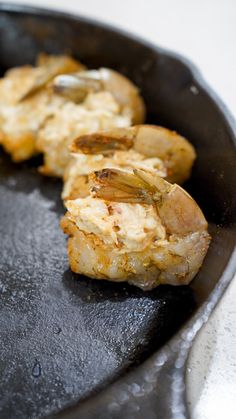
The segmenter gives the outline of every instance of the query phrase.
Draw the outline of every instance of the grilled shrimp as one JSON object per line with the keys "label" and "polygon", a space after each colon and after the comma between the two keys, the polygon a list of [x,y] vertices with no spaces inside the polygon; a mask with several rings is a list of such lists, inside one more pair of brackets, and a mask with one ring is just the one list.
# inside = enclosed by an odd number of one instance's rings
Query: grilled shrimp
{"label": "grilled shrimp", "polygon": [[71,151],[87,154],[96,154],[110,152],[113,150],[127,150],[131,148],[149,158],[157,157],[163,161],[167,171],[167,180],[172,183],[176,183],[180,184],[189,178],[192,166],[196,156],[194,148],[185,138],[175,132],[163,127],[151,125],[138,125],[122,129],[113,129],[109,131],[95,133],[89,136],[85,135],[75,139],[71,147]]}
{"label": "grilled shrimp", "polygon": [[210,237],[207,231],[207,223],[202,212],[196,203],[180,186],[170,183],[153,173],[137,169],[130,173],[116,169],[104,169],[90,175],[91,190],[89,197],[66,201],[67,213],[61,221],[61,228],[70,236],[68,242],[68,252],[71,269],[75,272],[97,279],[105,279],[119,282],[124,280],[145,290],[150,290],[161,284],[183,285],[189,283],[197,273],[201,266],[209,245]]}
{"label": "grilled shrimp", "polygon": [[9,70],[0,81],[0,142],[8,153],[10,153],[14,161],[21,161],[30,158],[33,154],[37,153],[36,142],[39,129],[44,125],[47,120],[66,100],[53,93],[52,89],[46,88],[48,84],[56,74],[81,70],[85,68],[78,62],[69,57],[63,56],[48,56],[41,53],[36,67],[29,66],[25,66]]}
{"label": "grilled shrimp", "polygon": [[81,71],[85,70],[85,66],[84,66],[79,62],[75,60],[68,56],[58,56],[48,55],[43,53],[39,55],[37,62],[38,66],[41,70],[30,87],[20,98],[20,101],[23,101],[31,97],[38,92],[47,86],[50,81],[51,81],[58,75],[66,73],[70,73],[76,70]]}
{"label": "grilled shrimp", "polygon": [[119,150],[111,152],[107,155],[99,154],[74,154],[73,158],[67,167],[63,178],[64,182],[62,197],[64,200],[71,199],[82,198],[89,195],[89,187],[88,176],[91,172],[100,170],[108,167],[111,168],[117,168],[124,169],[127,171],[131,171],[136,168],[156,172],[159,176],[166,177],[166,169],[162,161],[158,158],[145,158],[145,156],[132,149],[127,151]]}
{"label": "grilled shrimp", "polygon": [[119,128],[101,132],[85,135],[81,135],[73,141],[70,149],[74,154],[74,158],[68,166],[65,172],[64,179],[63,199],[73,199],[85,196],[89,194],[88,182],[86,180],[86,175],[93,171],[100,170],[107,167],[111,168],[138,169],[151,170],[162,177],[167,177],[167,181],[181,183],[189,177],[191,169],[195,156],[195,152],[192,146],[187,140],[176,133],[162,127],[147,125],[141,125],[125,128]]}
{"label": "grilled shrimp", "polygon": [[90,70],[78,73],[67,75],[61,75],[56,77],[53,82],[54,91],[63,96],[67,97],[76,102],[80,102],[84,100],[88,93],[94,92],[105,91],[110,92],[120,106],[121,108],[121,113],[131,118],[132,124],[136,124],[144,122],[145,118],[145,106],[142,98],[139,93],[138,89],[128,78],[113,70],[106,68],[101,68],[97,70]]}
{"label": "grilled shrimp", "polygon": [[[45,125],[39,132],[36,144],[38,150],[44,154],[44,165],[40,168],[41,173],[48,175],[62,177],[66,169],[72,158],[69,147],[75,137],[79,135],[83,135],[102,130],[112,129],[116,127],[126,127],[130,125],[131,121],[129,117],[120,114],[120,108],[110,92],[105,92],[91,93],[85,98],[84,103],[78,104],[67,100],[48,121]],[[59,100],[62,97],[58,96]]]}

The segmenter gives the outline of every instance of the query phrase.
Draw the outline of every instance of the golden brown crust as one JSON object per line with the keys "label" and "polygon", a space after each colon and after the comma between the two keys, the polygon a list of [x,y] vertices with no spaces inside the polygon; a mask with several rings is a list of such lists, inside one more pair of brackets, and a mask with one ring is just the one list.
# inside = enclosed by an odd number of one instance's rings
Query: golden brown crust
{"label": "golden brown crust", "polygon": [[156,243],[154,247],[148,248],[141,252],[127,251],[120,253],[118,248],[104,243],[99,237],[92,233],[86,232],[78,228],[76,221],[71,213],[68,211],[61,221],[61,226],[65,233],[69,235],[68,244],[68,253],[70,266],[73,272],[98,279],[104,279],[117,282],[126,281],[145,290],[151,290],[160,284],[183,285],[187,285],[197,273],[201,266],[209,245],[210,237],[207,231],[197,232],[193,233],[182,238],[181,241],[173,237],[168,241],[161,241]]}
{"label": "golden brown crust", "polygon": [[88,176],[86,175],[80,175],[73,179],[72,185],[71,183],[70,188],[70,189],[68,194],[64,193],[63,195],[63,199],[66,200],[73,200],[79,198],[84,198],[89,195],[89,183]]}
{"label": "golden brown crust", "polygon": [[6,135],[2,132],[0,135],[0,142],[3,147],[5,151],[11,154],[12,160],[15,162],[20,162],[26,160],[30,158],[37,153],[35,147],[35,135],[31,132],[27,132],[13,136],[14,135]]}
{"label": "golden brown crust", "polygon": [[[49,116],[53,111],[53,105],[55,110],[64,100],[52,94],[51,89],[46,87],[47,81],[47,66],[56,71],[70,72],[75,71],[84,70],[84,67],[77,61],[70,57],[62,56],[54,56],[43,54],[38,58],[38,66],[34,67],[28,65],[8,70],[5,75],[0,81],[0,123],[1,127],[0,142],[6,151],[11,155],[13,160],[17,162],[29,159],[38,152],[36,142],[39,131]],[[49,71],[49,75],[54,73]]]}

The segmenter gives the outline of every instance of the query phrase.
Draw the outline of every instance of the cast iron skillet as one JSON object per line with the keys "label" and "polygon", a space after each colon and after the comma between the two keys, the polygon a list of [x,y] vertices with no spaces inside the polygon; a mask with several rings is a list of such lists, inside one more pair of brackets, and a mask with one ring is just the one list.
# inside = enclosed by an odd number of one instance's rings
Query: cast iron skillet
{"label": "cast iron skillet", "polygon": [[0,324],[1,418],[37,418],[59,414],[60,418],[155,418],[188,417],[185,399],[185,368],[188,351],[198,330],[206,320],[232,277],[236,263],[233,253],[235,245],[235,185],[236,169],[235,124],[225,107],[205,84],[194,67],[182,58],[98,23],[61,13],[14,5],[0,4],[0,62],[2,72],[10,67],[33,62],[39,51],[54,53],[70,53],[91,67],[106,66],[114,68],[129,76],[139,86],[147,104],[148,121],[175,129],[191,140],[197,150],[198,157],[191,180],[186,187],[202,207],[209,222],[212,241],[208,255],[200,272],[190,287],[173,287],[163,286],[152,292],[145,293],[126,285],[94,281],[72,274],[68,267],[66,252],[66,240],[58,226],[63,209],[60,199],[61,182],[41,177],[36,171],[37,161],[19,165],[12,164],[8,156],[1,152],[0,178],[0,279],[1,305]]}

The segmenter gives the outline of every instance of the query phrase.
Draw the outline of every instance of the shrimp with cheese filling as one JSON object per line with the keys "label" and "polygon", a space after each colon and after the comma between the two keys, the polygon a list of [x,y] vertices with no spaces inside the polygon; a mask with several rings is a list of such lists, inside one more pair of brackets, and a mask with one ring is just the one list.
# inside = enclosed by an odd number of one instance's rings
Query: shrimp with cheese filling
{"label": "shrimp with cheese filling", "polygon": [[88,70],[86,71],[68,75],[61,75],[55,78],[53,82],[53,87],[55,92],[76,102],[82,102],[88,94],[103,91],[107,91],[111,93],[114,98],[119,105],[121,113],[129,117],[133,124],[139,124],[144,122],[146,111],[144,102],[137,87],[126,77],[118,72],[108,68],[101,68],[97,70]]}
{"label": "shrimp with cheese filling", "polygon": [[98,70],[81,71],[74,74],[66,74],[55,77],[52,83],[53,91],[60,97],[67,99],[68,103],[60,109],[57,113],[40,132],[37,144],[38,149],[44,154],[44,164],[40,171],[46,175],[63,176],[65,170],[71,159],[68,149],[73,140],[76,136],[87,135],[103,130],[109,130],[117,128],[124,128],[130,126],[132,123],[143,122],[145,118],[145,106],[136,86],[129,80],[114,70],[102,68]]}
{"label": "shrimp with cheese filling", "polygon": [[107,168],[142,169],[154,172],[162,177],[166,177],[168,181],[179,183],[183,182],[189,177],[194,160],[196,155],[193,146],[183,137],[174,132],[162,127],[149,125],[140,125],[126,128],[118,128],[101,132],[97,132],[89,135],[81,135],[74,140],[70,148],[74,155],[73,159],[65,172],[64,179],[63,199],[73,199],[77,197],[83,197],[89,194],[87,178],[86,177],[90,172]]}
{"label": "shrimp with cheese filling", "polygon": [[102,130],[106,130],[118,127],[127,127],[132,123],[128,116],[121,115],[119,106],[113,97],[109,92],[90,93],[80,105],[69,101],[64,104],[39,132],[37,142],[37,149],[43,153],[44,157],[44,163],[40,170],[43,174],[54,176],[62,177],[66,169],[72,158],[69,147],[75,137],[79,135],[87,134]]}
{"label": "shrimp with cheese filling", "polygon": [[20,161],[28,159],[38,152],[36,145],[36,140],[40,129],[46,122],[67,100],[53,93],[52,89],[48,88],[48,85],[57,74],[82,70],[84,67],[78,61],[66,56],[48,56],[41,53],[35,68],[29,65],[12,69],[6,72],[5,76],[0,81],[0,143],[8,153],[10,153],[14,161]]}
{"label": "shrimp with cheese filling", "polygon": [[153,173],[137,169],[132,173],[116,169],[104,169],[90,175],[91,189],[89,196],[72,200],[66,201],[67,213],[61,221],[61,228],[69,235],[68,244],[68,252],[71,269],[75,272],[97,279],[105,279],[113,281],[126,281],[145,290],[150,290],[160,284],[182,285],[190,282],[201,267],[209,245],[210,237],[207,231],[207,223],[203,214],[196,203],[180,186],[170,183]]}

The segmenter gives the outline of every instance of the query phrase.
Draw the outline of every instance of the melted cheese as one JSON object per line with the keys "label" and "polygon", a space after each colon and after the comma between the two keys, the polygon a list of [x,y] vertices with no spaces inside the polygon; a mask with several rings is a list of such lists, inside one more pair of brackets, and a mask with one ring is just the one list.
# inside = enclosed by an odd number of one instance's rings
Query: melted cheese
{"label": "melted cheese", "polygon": [[156,241],[165,239],[165,229],[162,225],[155,209],[151,206],[138,204],[118,203],[105,201],[90,197],[68,201],[67,200],[66,205],[69,212],[68,216],[76,225],[82,231],[87,234],[93,234],[99,238],[106,245],[115,246],[119,252],[136,251],[141,251],[150,246]]}

